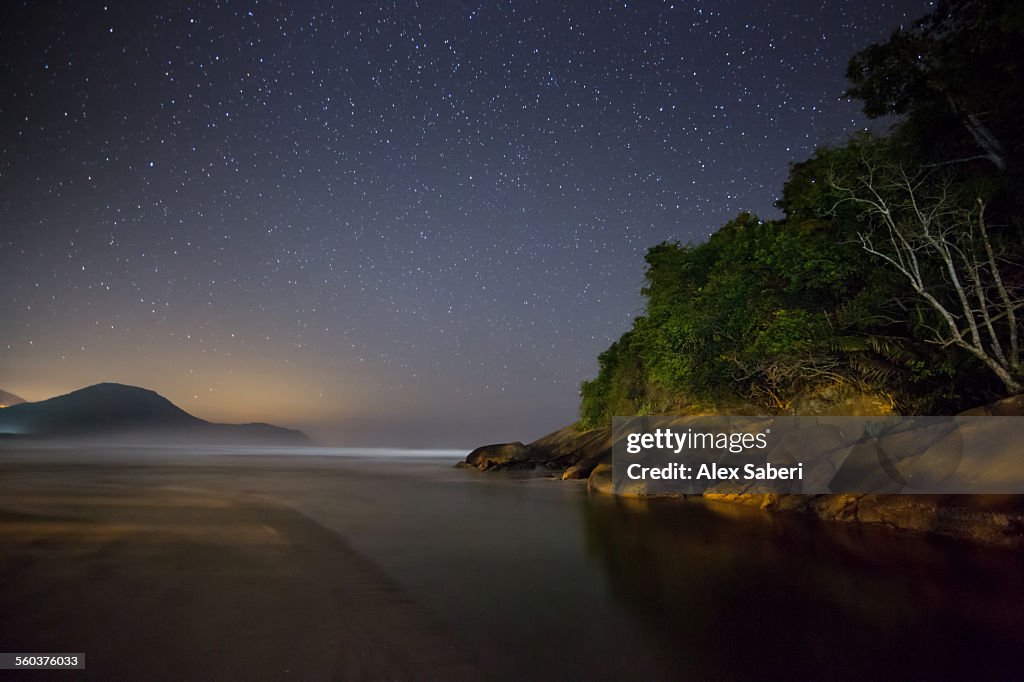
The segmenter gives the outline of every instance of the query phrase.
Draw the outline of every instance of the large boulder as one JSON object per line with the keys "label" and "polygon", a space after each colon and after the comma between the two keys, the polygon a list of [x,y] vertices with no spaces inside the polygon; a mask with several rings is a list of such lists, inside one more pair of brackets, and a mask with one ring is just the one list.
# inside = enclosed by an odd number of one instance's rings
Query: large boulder
{"label": "large boulder", "polygon": [[[589,477],[596,467],[603,463],[612,463],[612,446],[610,442],[594,442],[581,450],[581,457],[576,463],[564,471],[562,476],[563,480],[584,479]],[[610,441],[610,433],[608,439]]]}
{"label": "large boulder", "polygon": [[601,463],[596,466],[588,477],[588,492],[609,495],[614,495],[613,468],[611,463]]}
{"label": "large boulder", "polygon": [[518,442],[485,445],[477,448],[470,452],[465,461],[480,470],[487,470],[532,469],[535,465],[531,458],[531,449],[522,443]]}

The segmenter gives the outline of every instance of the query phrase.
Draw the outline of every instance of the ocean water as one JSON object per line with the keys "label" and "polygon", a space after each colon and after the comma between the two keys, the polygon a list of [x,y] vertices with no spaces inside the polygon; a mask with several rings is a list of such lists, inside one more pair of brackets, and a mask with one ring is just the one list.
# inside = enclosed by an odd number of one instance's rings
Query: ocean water
{"label": "ocean water", "polygon": [[870,678],[874,679],[1017,678],[1024,644],[1024,562],[1018,553],[985,549],[941,539],[722,508],[713,509],[667,501],[622,500],[589,496],[583,484],[520,474],[489,474],[453,468],[457,453],[340,452],[323,450],[167,452],[99,453],[70,450],[0,454],[0,484],[84,486],[91,490],[187,490],[240,496],[287,507],[324,528],[394,582],[404,595],[443,626],[493,679]]}

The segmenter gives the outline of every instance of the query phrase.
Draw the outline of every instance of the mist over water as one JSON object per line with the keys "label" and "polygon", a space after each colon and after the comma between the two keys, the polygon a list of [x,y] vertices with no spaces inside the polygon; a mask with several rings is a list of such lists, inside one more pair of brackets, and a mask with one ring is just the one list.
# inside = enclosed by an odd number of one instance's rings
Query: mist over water
{"label": "mist over water", "polygon": [[0,457],[8,458],[17,457],[19,452],[47,452],[51,456],[60,454],[78,459],[104,458],[189,457],[243,456],[286,457],[325,457],[379,459],[430,459],[456,462],[465,457],[468,451],[464,449],[439,448],[298,446],[268,445],[183,444],[172,440],[161,442],[157,439],[150,438],[141,443],[128,440],[109,442],[92,440],[24,441],[0,442]]}
{"label": "mist over water", "polygon": [[[330,457],[355,458],[418,458],[452,460],[457,460],[465,457],[468,451],[461,449],[441,449],[382,447],[332,447],[310,446],[191,446],[180,454],[191,455],[228,456]],[[179,449],[171,445],[165,446],[153,446],[149,448],[156,452],[177,453]]]}

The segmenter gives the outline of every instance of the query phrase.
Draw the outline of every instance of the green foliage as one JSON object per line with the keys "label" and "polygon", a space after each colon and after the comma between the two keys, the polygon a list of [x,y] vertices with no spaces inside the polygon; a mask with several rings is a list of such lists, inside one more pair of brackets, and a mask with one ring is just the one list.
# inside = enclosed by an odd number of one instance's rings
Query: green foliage
{"label": "green foliage", "polygon": [[781,356],[789,354],[801,355],[816,350],[822,339],[828,339],[827,321],[823,315],[811,313],[803,309],[789,310],[775,310],[744,351],[755,358]]}
{"label": "green foliage", "polygon": [[597,378],[583,383],[581,387],[582,404],[581,409],[581,425],[587,428],[607,423],[615,414],[633,414],[642,397],[643,377],[643,367],[633,345],[633,334],[627,333],[618,341],[614,343],[598,357],[600,371]]}
{"label": "green foliage", "polygon": [[[787,374],[807,364],[826,365],[831,332],[828,311],[839,306],[862,278],[860,247],[837,239],[828,225],[791,227],[787,222],[763,222],[748,214],[741,214],[700,245],[660,244],[648,250],[644,292],[647,299],[646,315],[636,320],[632,330],[599,357],[600,374],[582,385],[581,421],[588,427],[604,423],[615,414],[628,414],[685,403],[750,399],[760,393],[753,384],[764,371],[777,376],[784,366]],[[770,368],[764,364],[768,357],[776,362]]]}
{"label": "green foliage", "polygon": [[[955,348],[929,342],[937,323],[934,310],[915,297],[904,279],[863,248],[859,236],[872,228],[864,208],[843,200],[837,187],[855,181],[870,163],[903,170],[963,197],[993,196],[993,238],[1002,254],[1023,255],[1020,216],[1024,215],[1021,169],[1024,67],[1024,8],[1010,0],[943,0],[910,31],[898,31],[887,41],[864,49],[849,64],[850,95],[861,100],[868,115],[902,117],[888,136],[856,135],[842,146],[819,149],[812,158],[793,166],[778,205],[786,217],[768,223],[744,213],[720,228],[705,244],[667,242],[651,247],[646,256],[645,288],[646,311],[626,334],[599,357],[599,374],[581,385],[581,425],[589,427],[607,424],[613,415],[662,411],[690,404],[747,401],[775,410],[786,410],[803,394],[851,389],[887,394],[903,412],[949,412],[997,396],[1000,388],[973,358]],[[1024,270],[1010,271],[1010,283],[1024,284]]]}

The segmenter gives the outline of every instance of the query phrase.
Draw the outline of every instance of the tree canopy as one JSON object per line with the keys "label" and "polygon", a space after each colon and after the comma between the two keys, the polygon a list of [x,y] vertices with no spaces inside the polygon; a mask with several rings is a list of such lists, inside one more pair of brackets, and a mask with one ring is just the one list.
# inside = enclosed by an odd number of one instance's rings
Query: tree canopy
{"label": "tree canopy", "polygon": [[599,358],[598,376],[581,384],[581,425],[604,425],[613,415],[671,411],[689,406],[744,401],[767,411],[792,411],[808,397],[836,401],[855,392],[884,396],[904,413],[946,413],[1020,390],[1017,307],[1024,277],[1020,194],[1024,73],[1019,45],[1024,29],[1024,8],[1011,1],[945,0],[912,27],[858,53],[848,65],[849,95],[862,101],[867,116],[896,118],[888,135],[857,134],[844,145],[819,149],[812,158],[793,166],[778,204],[784,218],[770,221],[742,213],[700,244],[661,243],[646,252],[645,314]]}

